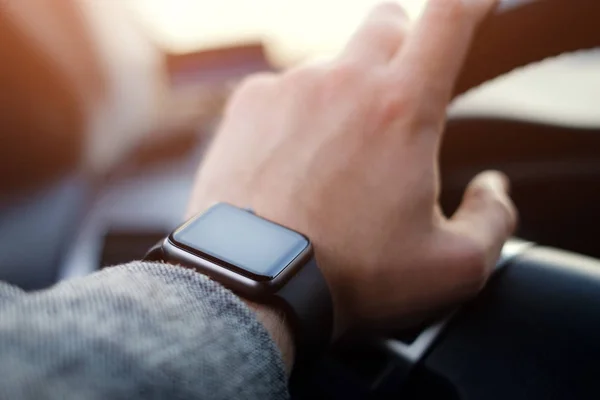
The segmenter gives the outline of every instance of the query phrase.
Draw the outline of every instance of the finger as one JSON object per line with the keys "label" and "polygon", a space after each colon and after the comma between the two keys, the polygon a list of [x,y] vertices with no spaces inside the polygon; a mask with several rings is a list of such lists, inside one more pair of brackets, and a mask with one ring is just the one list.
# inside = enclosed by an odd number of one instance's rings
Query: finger
{"label": "finger", "polygon": [[411,82],[410,86],[415,92],[411,94],[417,97],[426,95],[437,107],[426,107],[430,110],[433,109],[437,112],[444,113],[455,82],[461,69],[475,31],[478,25],[496,4],[498,0],[429,0],[423,15],[406,40],[404,45],[392,60],[392,74],[397,73],[399,79],[403,82]]}
{"label": "finger", "polygon": [[276,83],[278,78],[277,74],[270,72],[260,72],[246,77],[235,87],[233,92],[227,100],[225,110],[225,114],[230,114],[239,109],[254,109],[259,102],[255,102],[257,98],[261,98],[266,96],[266,93],[270,93],[272,88]]}
{"label": "finger", "polygon": [[368,66],[385,64],[393,57],[401,46],[404,38],[408,30],[409,20],[405,11],[399,4],[392,2],[379,4],[373,10],[349,42],[342,54],[341,59],[355,63],[359,63]]}
{"label": "finger", "polygon": [[495,262],[505,242],[515,230],[517,222],[517,212],[508,194],[508,179],[501,173],[494,171],[488,171],[478,175],[468,186],[460,206],[450,223],[456,230],[471,238],[473,242],[479,244],[487,260]]}

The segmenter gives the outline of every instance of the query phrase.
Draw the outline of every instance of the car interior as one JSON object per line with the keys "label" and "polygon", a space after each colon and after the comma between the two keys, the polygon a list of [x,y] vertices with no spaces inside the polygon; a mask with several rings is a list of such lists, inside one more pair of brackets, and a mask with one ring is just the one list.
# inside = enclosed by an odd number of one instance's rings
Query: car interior
{"label": "car interior", "polygon": [[[325,357],[308,370],[297,373],[290,382],[293,398],[356,399],[600,399],[600,244],[600,125],[526,111],[496,113],[478,108],[476,100],[468,106],[451,109],[441,152],[442,206],[448,214],[456,208],[468,180],[484,169],[503,170],[512,180],[511,194],[521,214],[517,236],[507,243],[490,283],[477,297],[457,309],[446,310],[417,326],[396,332],[357,334],[342,338]],[[195,173],[209,141],[204,130],[152,146],[137,146],[125,159],[105,173],[94,175],[81,170],[72,162],[76,149],[65,147],[48,152],[48,163],[57,167],[40,176],[27,173],[18,176],[31,183],[0,197],[0,278],[28,290],[40,290],[63,280],[84,276],[106,266],[141,258],[150,246],[180,224]],[[458,103],[480,87],[493,89],[494,79],[526,69],[534,76],[536,67],[573,53],[582,64],[592,59],[598,67],[600,39],[600,3],[592,0],[507,1],[481,26],[454,94]],[[169,57],[169,71],[174,85],[198,84],[208,75],[230,79],[259,70],[272,69],[261,43],[174,55]],[[69,122],[76,127],[81,116],[74,108]]]}

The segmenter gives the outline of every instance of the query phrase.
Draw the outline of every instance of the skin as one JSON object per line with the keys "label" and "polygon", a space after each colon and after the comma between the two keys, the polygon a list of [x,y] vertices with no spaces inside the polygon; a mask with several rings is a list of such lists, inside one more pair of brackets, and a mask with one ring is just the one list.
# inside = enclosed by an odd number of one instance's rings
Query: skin
{"label": "skin", "polygon": [[[260,215],[308,235],[314,244],[316,257],[334,296],[336,336],[355,326],[381,328],[421,317],[434,310],[463,301],[475,295],[485,284],[505,242],[514,230],[518,215],[508,195],[508,181],[501,173],[489,171],[476,176],[465,191],[463,202],[455,215],[444,216],[438,203],[440,190],[438,156],[449,100],[476,27],[497,3],[493,0],[430,0],[422,19],[411,26],[401,6],[391,3],[376,7],[338,58],[325,64],[302,66],[278,75],[257,75],[243,83],[228,105],[222,124],[198,174],[190,205],[190,216],[220,201],[254,209]],[[251,304],[281,349],[288,367],[294,362],[291,335],[277,311],[261,305]]]}

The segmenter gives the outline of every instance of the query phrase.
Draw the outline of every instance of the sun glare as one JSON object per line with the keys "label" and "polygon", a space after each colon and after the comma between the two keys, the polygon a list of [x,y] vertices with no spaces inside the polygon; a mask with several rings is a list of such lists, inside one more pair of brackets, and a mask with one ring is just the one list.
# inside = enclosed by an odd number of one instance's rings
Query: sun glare
{"label": "sun glare", "polygon": [[[338,51],[371,7],[381,0],[175,0],[129,0],[134,11],[156,40],[163,46],[173,52],[184,52],[223,45],[257,40],[261,40],[267,44],[272,56],[280,61],[293,60],[333,54]],[[424,0],[405,0],[400,2],[413,18],[421,11]]]}

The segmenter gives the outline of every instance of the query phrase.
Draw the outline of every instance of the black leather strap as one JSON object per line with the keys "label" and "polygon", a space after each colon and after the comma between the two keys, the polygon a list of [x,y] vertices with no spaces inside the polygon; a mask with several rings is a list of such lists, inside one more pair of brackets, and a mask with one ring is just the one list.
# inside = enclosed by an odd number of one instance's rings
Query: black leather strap
{"label": "black leather strap", "polygon": [[333,303],[328,285],[317,264],[316,260],[313,256],[310,261],[289,281],[280,290],[276,295],[288,310],[295,336],[297,364],[305,364],[307,360],[314,360],[327,349],[332,340],[334,316]]}

